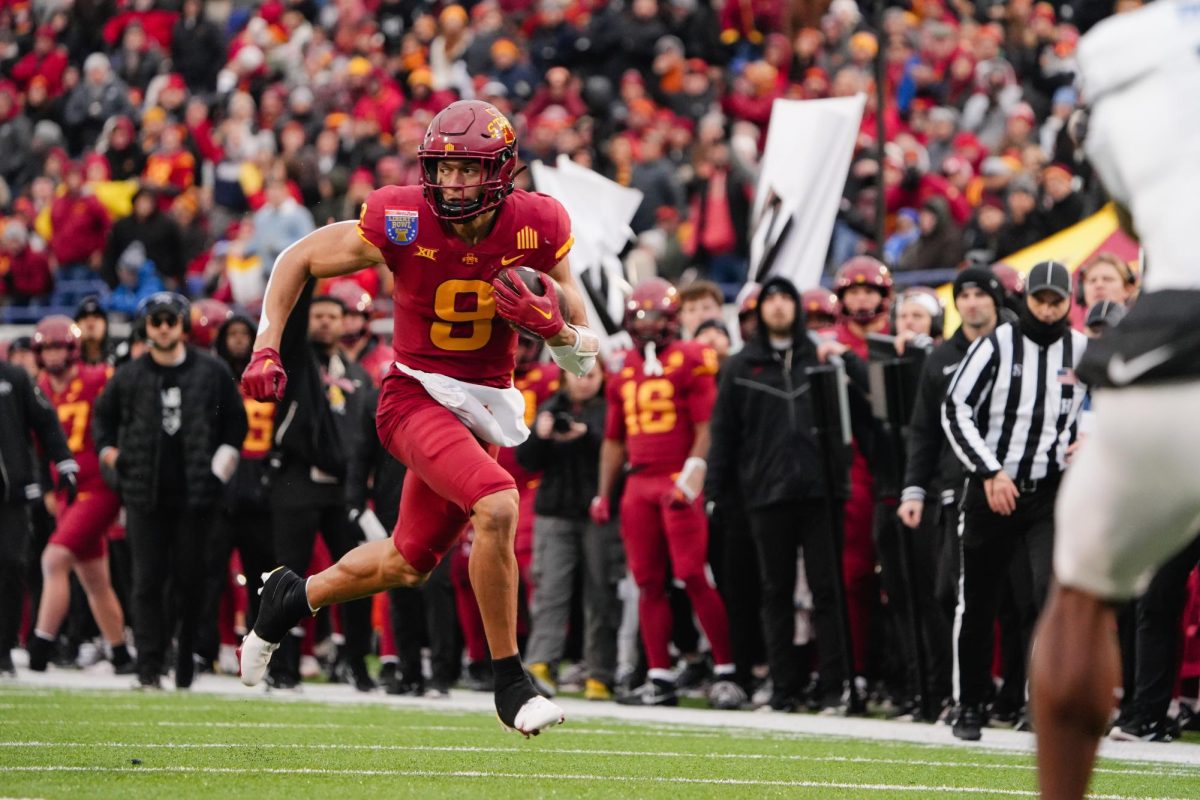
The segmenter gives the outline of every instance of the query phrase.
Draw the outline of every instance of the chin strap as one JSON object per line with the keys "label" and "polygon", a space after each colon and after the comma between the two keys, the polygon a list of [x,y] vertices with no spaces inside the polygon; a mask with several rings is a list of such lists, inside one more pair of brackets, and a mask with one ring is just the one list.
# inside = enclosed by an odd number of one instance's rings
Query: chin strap
{"label": "chin strap", "polygon": [[644,375],[649,376],[662,376],[664,373],[663,367],[657,356],[657,347],[654,341],[648,341],[645,346],[643,351],[644,361]]}
{"label": "chin strap", "polygon": [[562,368],[580,377],[587,374],[594,367],[599,350],[599,338],[587,326],[569,324],[566,326],[570,328],[576,333],[575,342],[571,345],[549,347],[553,360]]}

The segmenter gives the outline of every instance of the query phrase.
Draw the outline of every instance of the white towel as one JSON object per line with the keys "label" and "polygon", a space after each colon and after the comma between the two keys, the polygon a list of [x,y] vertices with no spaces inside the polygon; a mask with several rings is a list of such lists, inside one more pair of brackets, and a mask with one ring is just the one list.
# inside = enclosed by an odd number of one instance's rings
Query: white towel
{"label": "white towel", "polygon": [[512,387],[502,389],[469,383],[445,376],[417,370],[395,361],[396,368],[420,382],[432,398],[452,412],[480,439],[504,447],[514,447],[525,441],[530,432],[525,422],[525,401],[521,392]]}

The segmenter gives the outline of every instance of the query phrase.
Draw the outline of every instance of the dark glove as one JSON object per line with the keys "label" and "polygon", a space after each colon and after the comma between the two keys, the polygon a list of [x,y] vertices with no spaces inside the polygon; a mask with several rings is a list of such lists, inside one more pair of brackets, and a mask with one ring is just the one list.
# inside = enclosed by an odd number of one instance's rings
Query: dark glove
{"label": "dark glove", "polygon": [[66,506],[73,504],[77,498],[78,492],[77,474],[79,467],[73,459],[68,461],[59,462],[56,466],[58,475],[56,486],[57,491],[66,495]]}
{"label": "dark glove", "polygon": [[273,348],[263,348],[254,352],[241,378],[241,389],[247,397],[262,402],[282,400],[287,379],[279,352]]}

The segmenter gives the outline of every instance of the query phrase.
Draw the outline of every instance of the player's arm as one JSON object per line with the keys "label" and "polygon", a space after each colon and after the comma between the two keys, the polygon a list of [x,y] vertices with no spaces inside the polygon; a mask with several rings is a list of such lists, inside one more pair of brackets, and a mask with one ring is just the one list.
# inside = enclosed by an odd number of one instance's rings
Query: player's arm
{"label": "player's arm", "polygon": [[295,305],[306,282],[311,278],[329,278],[352,273],[384,263],[384,256],[377,247],[364,239],[358,232],[358,221],[343,221],[324,226],[305,236],[284,250],[277,258],[266,288],[261,319],[254,349],[272,348],[277,350],[281,341],[283,326]]}
{"label": "player's arm", "polygon": [[599,348],[599,338],[588,326],[587,312],[580,289],[572,272],[568,256],[564,256],[548,274],[560,285],[565,295],[571,317],[555,335],[545,340],[555,361],[560,367],[580,376],[587,374],[594,367]]}
{"label": "player's arm", "polygon": [[611,515],[610,503],[613,490],[626,459],[626,447],[625,443],[626,431],[624,414],[619,399],[618,378],[614,377],[605,388],[607,406],[605,414],[605,424],[604,437],[600,448],[597,494],[592,500],[589,510],[590,517],[596,524],[604,524],[610,521]]}

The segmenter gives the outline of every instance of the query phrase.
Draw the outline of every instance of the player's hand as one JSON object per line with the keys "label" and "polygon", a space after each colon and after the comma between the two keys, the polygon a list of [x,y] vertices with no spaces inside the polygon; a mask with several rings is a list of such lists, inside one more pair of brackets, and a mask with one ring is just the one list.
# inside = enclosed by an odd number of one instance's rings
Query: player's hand
{"label": "player's hand", "polygon": [[611,511],[609,498],[602,496],[597,496],[592,499],[589,509],[589,515],[593,522],[599,525],[607,524],[611,519]]}
{"label": "player's hand", "polygon": [[1066,463],[1069,465],[1073,463],[1073,460],[1086,437],[1081,434],[1075,441],[1069,445],[1066,451],[1065,456]]}
{"label": "player's hand", "polygon": [[902,502],[897,511],[897,515],[903,524],[907,527],[914,529],[919,526],[923,512],[924,501],[920,499],[911,499]]}
{"label": "player's hand", "polygon": [[56,487],[57,491],[63,493],[66,499],[65,507],[68,507],[74,503],[78,494],[78,486],[75,472],[59,472]]}
{"label": "player's hand", "polygon": [[841,356],[849,350],[849,347],[835,340],[824,340],[819,343],[817,347],[817,352],[818,360],[822,363],[826,363],[831,356]]}
{"label": "player's hand", "polygon": [[562,331],[565,324],[559,309],[557,294],[554,285],[538,273],[544,292],[542,296],[535,295],[517,274],[508,275],[506,280],[516,287],[515,291],[501,277],[516,271],[510,268],[501,272],[492,283],[497,314],[506,320],[527,330],[543,339],[550,339]]}
{"label": "player's hand", "polygon": [[255,351],[241,378],[241,388],[247,397],[262,402],[282,400],[287,380],[287,377],[282,365],[282,360],[277,350],[268,347]]}
{"label": "player's hand", "polygon": [[1015,511],[1017,502],[1020,494],[1014,482],[1004,471],[1000,471],[994,476],[984,482],[985,491],[989,506],[992,511],[1003,516],[1009,516]]}

